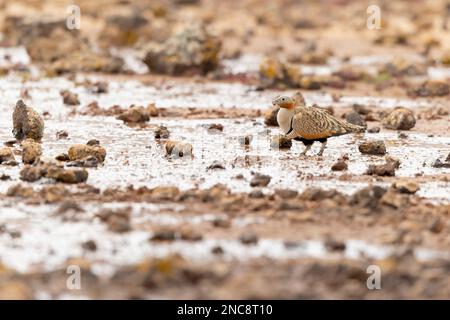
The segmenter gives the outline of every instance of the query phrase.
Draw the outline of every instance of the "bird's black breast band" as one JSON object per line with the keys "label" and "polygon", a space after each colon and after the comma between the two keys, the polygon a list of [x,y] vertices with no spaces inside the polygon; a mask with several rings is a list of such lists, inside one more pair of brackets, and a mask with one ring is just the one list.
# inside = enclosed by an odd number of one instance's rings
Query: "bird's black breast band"
{"label": "bird's black breast band", "polygon": [[293,124],[292,126],[293,122],[293,118],[295,117],[292,117],[291,120],[290,124],[290,128],[288,132],[287,131],[286,135],[290,134],[293,130]]}

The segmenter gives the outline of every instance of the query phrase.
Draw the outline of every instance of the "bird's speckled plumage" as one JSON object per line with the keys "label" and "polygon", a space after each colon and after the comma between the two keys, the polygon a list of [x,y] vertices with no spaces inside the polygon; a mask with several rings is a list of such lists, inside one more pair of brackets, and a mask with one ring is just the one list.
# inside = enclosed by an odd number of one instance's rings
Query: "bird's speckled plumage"
{"label": "bird's speckled plumage", "polygon": [[322,155],[328,138],[356,132],[364,132],[365,128],[360,126],[354,125],[338,119],[321,109],[313,106],[307,107],[302,94],[298,91],[293,97],[281,96],[274,100],[273,104],[277,105],[281,108],[277,116],[277,120],[281,128],[288,139],[293,139],[301,141],[305,144],[306,148],[302,154],[304,155],[311,147],[314,142],[319,141],[322,145],[318,155]]}
{"label": "bird's speckled plumage", "polygon": [[321,109],[314,107],[305,107],[297,106],[295,109],[295,114],[292,120],[292,132],[288,134],[288,138],[292,139],[299,136],[306,139],[311,140],[327,138],[334,136],[338,136],[355,132],[364,132],[365,128],[342,121],[338,119]]}
{"label": "bird's speckled plumage", "polygon": [[42,140],[44,127],[44,122],[42,118],[35,110],[30,107],[27,107],[23,101],[19,100],[16,104],[13,113],[13,134],[18,141],[28,138],[38,141]]}

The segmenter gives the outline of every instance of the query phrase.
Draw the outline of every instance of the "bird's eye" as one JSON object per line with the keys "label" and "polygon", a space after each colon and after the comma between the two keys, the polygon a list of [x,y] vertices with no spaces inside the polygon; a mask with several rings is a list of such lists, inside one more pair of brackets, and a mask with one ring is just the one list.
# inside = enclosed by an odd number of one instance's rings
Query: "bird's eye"
{"label": "bird's eye", "polygon": [[285,101],[285,98],[280,99],[283,101]]}

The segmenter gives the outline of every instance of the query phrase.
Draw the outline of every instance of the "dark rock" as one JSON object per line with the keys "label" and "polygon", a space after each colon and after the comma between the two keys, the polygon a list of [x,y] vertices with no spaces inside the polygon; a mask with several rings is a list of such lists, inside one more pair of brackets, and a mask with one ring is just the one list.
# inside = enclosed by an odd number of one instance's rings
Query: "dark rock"
{"label": "dark rock", "polygon": [[257,173],[254,176],[250,182],[250,186],[253,187],[265,187],[270,183],[271,179],[271,177],[270,176]]}
{"label": "dark rock", "polygon": [[97,250],[97,246],[95,242],[96,241],[90,240],[87,241],[82,244],[82,248],[88,251],[95,251]]}
{"label": "dark rock", "polygon": [[338,159],[338,161],[332,165],[331,170],[334,171],[341,171],[348,170],[348,166],[345,160],[343,159]]}
{"label": "dark rock", "polygon": [[94,156],[86,156],[88,157],[79,160],[71,161],[66,164],[67,167],[76,167],[93,168],[97,167],[99,164],[99,159]]}
{"label": "dark rock", "polygon": [[295,198],[298,194],[299,193],[295,190],[287,189],[275,189],[275,194],[281,198],[284,199],[290,199]]}
{"label": "dark rock", "polygon": [[288,139],[283,135],[279,135],[277,136],[276,136],[271,139],[271,143],[270,145],[272,149],[288,149],[292,147],[292,140]]}
{"label": "dark rock", "polygon": [[159,230],[154,232],[150,240],[153,241],[172,241],[176,240],[176,235],[175,231],[171,230]]}
{"label": "dark rock", "polygon": [[222,132],[224,128],[222,124],[212,124],[208,126],[208,131],[218,131]]}
{"label": "dark rock", "polygon": [[60,91],[60,93],[61,97],[62,96],[64,104],[73,106],[81,104],[80,103],[80,102],[77,94],[73,93],[68,90],[64,90]]}
{"label": "dark rock", "polygon": [[114,209],[104,209],[99,212],[96,216],[100,218],[100,220],[108,225],[108,229],[113,232],[121,233],[130,231],[132,229],[130,224],[131,212],[131,208],[127,207],[127,208],[118,209],[112,210]]}
{"label": "dark rock", "polygon": [[170,135],[170,133],[166,126],[158,126],[155,131],[154,135],[155,139],[168,139]]}
{"label": "dark rock", "polygon": [[439,159],[436,159],[434,163],[433,162],[432,167],[437,168],[450,168],[450,162],[443,162]]}
{"label": "dark rock", "polygon": [[89,140],[86,144],[86,145],[91,146],[98,146],[100,145],[100,141],[96,139],[93,139]]}
{"label": "dark rock", "polygon": [[216,170],[220,169],[221,170],[225,169],[225,166],[220,162],[216,160],[217,161],[214,161],[211,165],[207,167],[207,170]]}
{"label": "dark rock", "polygon": [[59,161],[65,162],[70,160],[69,155],[65,153],[63,153],[61,154],[56,156],[55,159]]}
{"label": "dark rock", "polygon": [[256,199],[261,199],[265,197],[264,193],[260,190],[252,190],[248,195],[249,198]]}
{"label": "dark rock", "polygon": [[279,107],[277,106],[272,106],[271,108],[264,112],[264,123],[268,126],[279,126],[277,120],[277,116],[279,109]]}
{"label": "dark rock", "polygon": [[351,113],[346,114],[346,118],[345,118],[347,122],[360,126],[366,127],[367,125],[364,119],[359,113],[355,112],[351,112]]}
{"label": "dark rock", "polygon": [[58,130],[56,133],[56,139],[58,140],[67,139],[69,135],[67,131],[65,130]]}
{"label": "dark rock", "polygon": [[383,141],[375,140],[377,141],[370,141],[364,142],[359,145],[359,151],[364,154],[378,155],[382,155],[386,154],[386,149],[385,145]]}
{"label": "dark rock", "polygon": [[258,242],[258,238],[256,234],[252,233],[246,233],[242,235],[241,235],[239,239],[241,243],[248,245],[252,244],[256,244]]}
{"label": "dark rock", "polygon": [[372,127],[367,130],[368,133],[379,133],[380,131],[380,127],[376,126],[374,127]]}
{"label": "dark rock", "polygon": [[244,145],[245,146],[250,145],[253,139],[253,136],[249,135],[245,135],[247,136],[242,136],[238,138],[238,140],[240,144],[240,145]]}

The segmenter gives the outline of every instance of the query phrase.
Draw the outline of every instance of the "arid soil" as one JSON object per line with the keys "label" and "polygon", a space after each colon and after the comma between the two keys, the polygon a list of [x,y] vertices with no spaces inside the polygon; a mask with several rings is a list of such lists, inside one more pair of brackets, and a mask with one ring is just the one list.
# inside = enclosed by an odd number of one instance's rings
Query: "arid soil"
{"label": "arid soil", "polygon": [[[444,1],[380,1],[381,29],[366,28],[368,1],[218,1],[214,0],[104,1],[76,1],[81,11],[81,29],[68,29],[67,20],[72,13],[64,1],[0,1],[0,299],[220,299],[333,299],[450,298],[450,41],[449,4]],[[304,147],[299,141],[278,145],[280,133],[272,100],[280,94],[293,95],[300,90],[309,106],[321,107],[338,118],[366,127],[367,132],[330,138],[322,157],[317,142],[306,157],[300,155]],[[371,265],[380,269],[381,289],[370,289]],[[80,287],[72,280],[80,270]]]}

